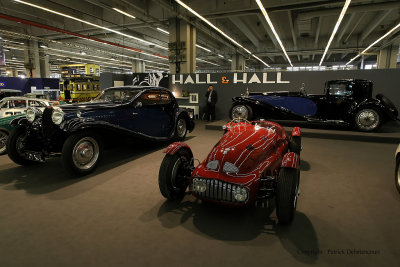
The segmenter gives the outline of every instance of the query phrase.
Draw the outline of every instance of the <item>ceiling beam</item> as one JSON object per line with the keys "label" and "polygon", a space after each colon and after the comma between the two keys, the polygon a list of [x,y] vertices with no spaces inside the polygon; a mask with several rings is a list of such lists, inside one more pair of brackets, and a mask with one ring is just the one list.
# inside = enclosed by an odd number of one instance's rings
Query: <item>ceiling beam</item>
{"label": "ceiling beam", "polygon": [[279,48],[279,45],[273,33],[265,19],[262,15],[263,14],[259,13],[257,15],[259,20],[263,26],[267,33],[269,37],[273,43],[275,47],[275,50],[278,46]]}
{"label": "ceiling beam", "polygon": [[257,48],[255,49],[259,48],[260,43],[259,40],[253,33],[245,23],[240,18],[236,17],[231,17],[233,18],[229,18],[232,23],[254,44],[254,46]]}
{"label": "ceiling beam", "polygon": [[378,13],[368,25],[362,33],[360,39],[361,44],[372,32],[375,28],[379,26],[384,19],[390,14],[392,10],[385,10],[378,12]]}
{"label": "ceiling beam", "polygon": [[[287,11],[288,15],[288,20],[290,27],[293,43],[294,50],[295,50],[299,49],[297,47],[297,37],[295,32],[293,23],[292,14],[290,10]],[[297,56],[299,61],[301,60],[300,57],[300,55]]]}
{"label": "ceiling beam", "polygon": [[[347,14],[362,12],[374,12],[380,10],[389,10],[396,9],[400,8],[400,1],[396,1],[394,2],[378,3],[358,5],[350,5],[347,11]],[[298,18],[297,19],[301,20],[306,19],[310,19],[315,17],[324,16],[328,16],[340,14],[342,8],[328,8],[328,9],[306,12],[298,14]]]}
{"label": "ceiling beam", "polygon": [[366,12],[363,12],[362,14],[357,17],[359,17],[357,21],[354,25],[352,29],[349,33],[346,38],[343,42],[343,43],[347,43],[348,40],[354,31],[358,26],[363,19],[366,14]]}
{"label": "ceiling beam", "polygon": [[353,20],[356,16],[357,13],[353,13],[349,15],[347,15],[348,19],[343,23],[343,25],[339,31],[336,38],[336,46],[338,46],[339,45],[341,40],[346,32],[348,28],[351,24]]}
{"label": "ceiling beam", "polygon": [[[318,20],[318,24],[315,35],[314,44],[314,49],[317,49],[318,48],[318,44],[320,33],[322,21],[322,17],[319,17]],[[312,58],[313,61],[315,57],[315,53],[313,53]]]}

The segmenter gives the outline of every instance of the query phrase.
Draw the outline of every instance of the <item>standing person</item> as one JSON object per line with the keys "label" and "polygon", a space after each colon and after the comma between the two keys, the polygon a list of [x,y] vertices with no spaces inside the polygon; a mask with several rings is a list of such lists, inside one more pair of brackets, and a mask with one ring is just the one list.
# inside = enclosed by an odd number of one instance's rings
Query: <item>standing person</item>
{"label": "standing person", "polygon": [[215,119],[215,106],[218,100],[217,92],[214,89],[212,85],[209,85],[208,90],[205,96],[206,96],[207,101],[206,112],[206,121],[214,121]]}

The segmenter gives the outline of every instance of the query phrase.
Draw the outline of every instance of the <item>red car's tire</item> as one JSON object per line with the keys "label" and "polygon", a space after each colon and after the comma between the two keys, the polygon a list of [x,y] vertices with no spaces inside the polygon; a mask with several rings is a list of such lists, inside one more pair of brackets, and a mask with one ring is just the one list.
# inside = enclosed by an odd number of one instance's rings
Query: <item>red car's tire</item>
{"label": "red car's tire", "polygon": [[296,169],[290,168],[281,168],[277,181],[276,190],[276,214],[278,218],[279,224],[288,224],[292,222],[294,218],[295,210],[296,212],[297,200],[299,192],[300,171]]}
{"label": "red car's tire", "polygon": [[400,193],[400,156],[398,156],[396,160],[395,178],[395,181],[396,187],[399,193]]}
{"label": "red car's tire", "polygon": [[290,138],[289,147],[290,151],[298,154],[299,156],[300,154],[302,149],[301,142],[301,137],[299,136],[293,136]]}
{"label": "red car's tire", "polygon": [[190,178],[190,167],[192,160],[191,155],[185,149],[181,149],[177,154],[171,155],[167,154],[164,158],[160,167],[158,180],[159,186],[160,191],[163,196],[169,200],[175,200],[183,198],[184,195],[189,183],[189,179],[187,179],[188,175]]}

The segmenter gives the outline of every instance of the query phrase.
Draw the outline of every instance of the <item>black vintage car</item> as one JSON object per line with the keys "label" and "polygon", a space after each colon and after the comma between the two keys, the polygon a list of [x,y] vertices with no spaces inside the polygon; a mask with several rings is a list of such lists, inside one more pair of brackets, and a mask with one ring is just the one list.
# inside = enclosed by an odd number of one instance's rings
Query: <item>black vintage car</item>
{"label": "black vintage car", "polygon": [[9,137],[7,143],[8,156],[16,163],[22,165],[29,165],[35,162],[44,162],[46,158],[60,155],[65,166],[72,174],[86,174],[92,171],[97,165],[102,155],[104,141],[115,142],[122,137],[135,137],[152,141],[159,141],[176,139],[181,141],[185,138],[187,131],[192,131],[194,127],[193,115],[186,110],[179,108],[176,100],[170,91],[160,87],[138,86],[128,86],[105,89],[91,102],[63,105],[56,107],[48,107],[42,113],[32,108],[27,109],[26,117],[15,119],[11,123],[18,126]]}
{"label": "black vintage car", "polygon": [[233,103],[230,113],[230,118],[241,118],[250,120],[256,117],[275,120],[287,120],[328,123],[341,124],[352,126],[361,131],[373,131],[379,128],[384,122],[397,119],[398,111],[392,102],[386,97],[379,93],[374,99],[372,96],[373,85],[371,81],[355,79],[347,79],[345,80],[333,80],[326,83],[325,91],[323,95],[308,94],[303,86],[299,92],[283,92],[251,93],[241,97],[237,97],[233,98]]}

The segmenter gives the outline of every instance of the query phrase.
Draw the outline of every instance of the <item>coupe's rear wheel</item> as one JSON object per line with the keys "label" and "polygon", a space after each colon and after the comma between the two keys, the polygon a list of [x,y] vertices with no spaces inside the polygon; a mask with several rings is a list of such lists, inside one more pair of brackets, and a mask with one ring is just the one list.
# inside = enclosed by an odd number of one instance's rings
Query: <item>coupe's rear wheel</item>
{"label": "coupe's rear wheel", "polygon": [[292,222],[295,214],[297,204],[297,200],[300,192],[299,187],[300,171],[292,168],[281,168],[279,176],[277,181],[276,190],[276,212],[278,219],[279,223],[283,224],[287,224]]}
{"label": "coupe's rear wheel", "polygon": [[10,134],[6,142],[6,150],[10,159],[16,163],[23,166],[28,165],[36,164],[39,162],[29,160],[24,157],[24,150],[26,146],[26,141],[27,137],[26,130],[24,127],[18,127]]}
{"label": "coupe's rear wheel", "polygon": [[158,178],[160,192],[166,199],[172,200],[181,199],[184,195],[189,183],[189,178],[191,174],[191,167],[193,163],[191,156],[186,150],[182,149],[174,155],[167,154],[164,158],[159,171],[159,180]]}
{"label": "coupe's rear wheel", "polygon": [[3,131],[0,131],[0,155],[2,155],[6,154],[6,145],[7,139],[9,135],[9,134]]}
{"label": "coupe's rear wheel", "polygon": [[395,177],[395,181],[396,187],[400,194],[400,156],[398,156],[396,162]]}
{"label": "coupe's rear wheel", "polygon": [[186,136],[187,132],[187,124],[186,120],[182,117],[179,117],[176,126],[176,136],[178,140],[184,140]]}
{"label": "coupe's rear wheel", "polygon": [[232,119],[236,119],[234,118],[240,119],[251,120],[253,117],[253,112],[251,107],[247,105],[239,104],[232,106],[232,107],[230,111],[230,118]]}
{"label": "coupe's rear wheel", "polygon": [[93,171],[97,166],[102,154],[103,145],[100,139],[96,134],[92,133],[81,132],[70,135],[66,140],[63,146],[62,151],[62,160],[65,167],[71,174],[80,175],[84,175],[89,173]]}
{"label": "coupe's rear wheel", "polygon": [[358,111],[355,116],[355,125],[358,130],[366,132],[370,132],[375,130],[378,129],[381,123],[381,117],[380,113],[376,110],[372,108],[366,108]]}

